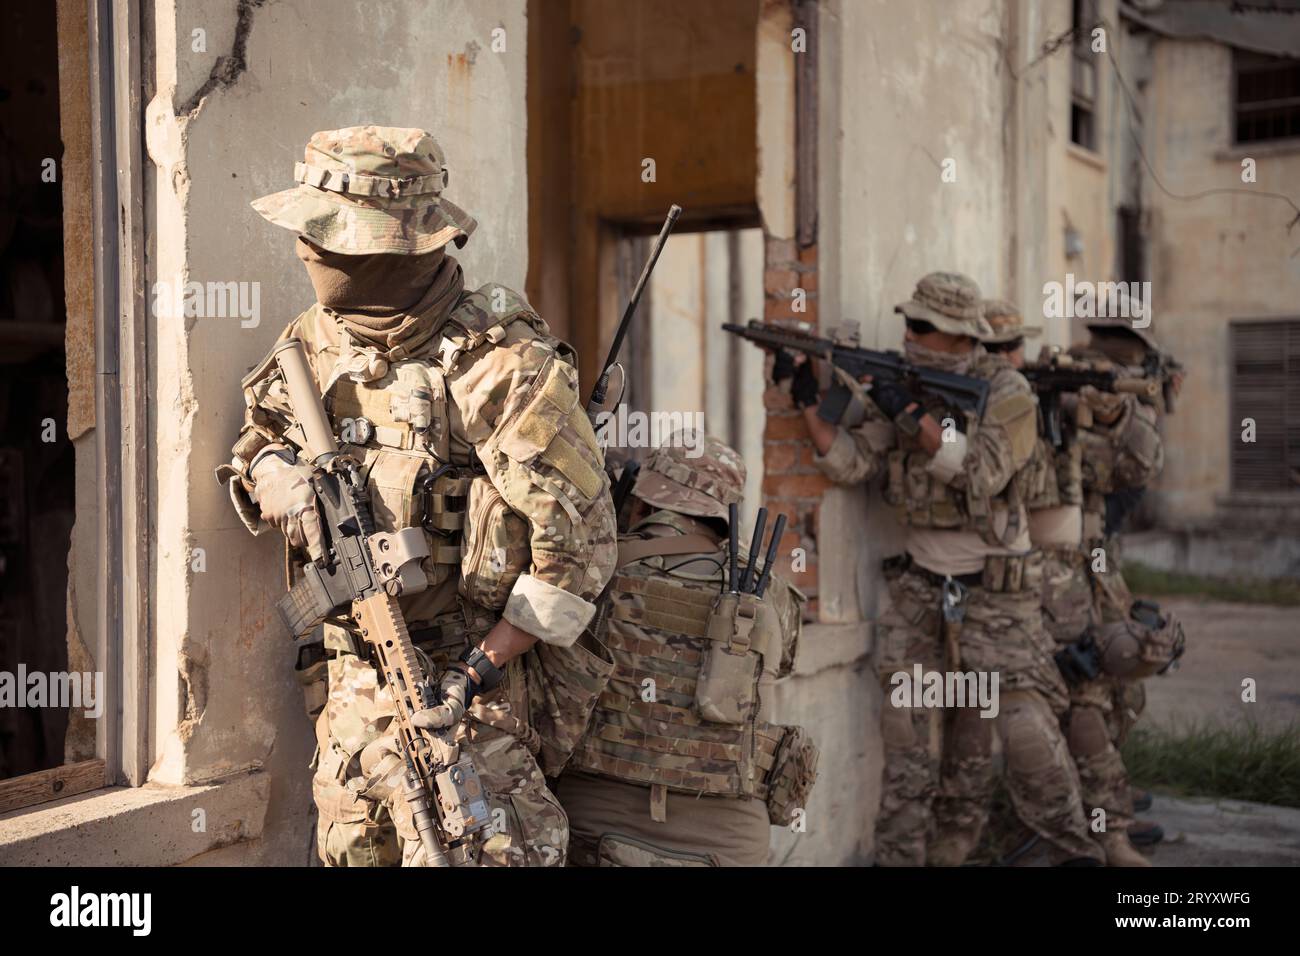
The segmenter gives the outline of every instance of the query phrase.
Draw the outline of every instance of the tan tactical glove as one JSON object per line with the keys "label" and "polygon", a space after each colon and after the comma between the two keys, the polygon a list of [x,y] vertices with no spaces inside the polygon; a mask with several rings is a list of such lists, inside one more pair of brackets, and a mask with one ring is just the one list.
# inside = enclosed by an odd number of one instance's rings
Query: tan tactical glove
{"label": "tan tactical glove", "polygon": [[1109,425],[1119,418],[1124,408],[1125,395],[1120,393],[1110,393],[1101,391],[1091,386],[1084,386],[1079,391],[1079,398],[1091,408],[1095,419],[1103,424]]}
{"label": "tan tactical glove", "polygon": [[250,495],[260,508],[262,518],[282,532],[291,545],[306,549],[314,560],[323,556],[319,515],[316,508],[315,495],[310,483],[312,471],[308,466],[292,462],[288,449],[281,448],[276,450],[263,452],[254,463],[250,472],[253,484]]}
{"label": "tan tactical glove", "polygon": [[471,679],[465,670],[452,666],[445,671],[440,682],[440,698],[442,702],[434,707],[422,710],[412,715],[412,723],[417,727],[424,729],[440,729],[458,726],[463,718],[467,706],[473,701],[474,691],[471,687]]}

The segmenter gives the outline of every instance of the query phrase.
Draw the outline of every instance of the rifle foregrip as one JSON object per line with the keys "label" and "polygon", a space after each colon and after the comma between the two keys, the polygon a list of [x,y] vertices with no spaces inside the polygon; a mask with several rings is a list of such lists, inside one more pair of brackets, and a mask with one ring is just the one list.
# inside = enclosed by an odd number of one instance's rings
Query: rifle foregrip
{"label": "rifle foregrip", "polygon": [[308,363],[303,342],[296,338],[291,338],[277,346],[272,353],[283,375],[293,413],[303,430],[306,446],[303,450],[313,463],[323,456],[337,453],[339,449]]}

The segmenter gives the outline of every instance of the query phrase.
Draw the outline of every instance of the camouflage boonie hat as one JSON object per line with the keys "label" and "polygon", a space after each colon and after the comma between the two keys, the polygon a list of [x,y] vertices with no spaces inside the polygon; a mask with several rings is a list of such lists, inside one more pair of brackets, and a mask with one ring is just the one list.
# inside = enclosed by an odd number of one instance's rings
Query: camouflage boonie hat
{"label": "camouflage boonie hat", "polygon": [[684,430],[677,430],[666,444],[654,450],[641,466],[632,493],[652,506],[698,517],[728,518],[728,505],[741,502],[746,478],[746,467],[739,453],[712,436],[696,434],[695,448],[686,447]]}
{"label": "camouflage boonie hat", "polygon": [[305,150],[304,161],[294,165],[298,186],[254,200],[251,206],[268,221],[294,231],[322,248],[341,254],[421,254],[431,252],[454,240],[460,248],[477,225],[475,219],[441,196],[449,177],[442,150],[429,133],[419,129],[361,126],[314,133]]}
{"label": "camouflage boonie hat", "polygon": [[[1148,329],[1135,328],[1133,324],[1134,319],[1118,315],[1113,316],[1107,315],[1083,320],[1088,331],[1103,329],[1119,329],[1125,331],[1139,339],[1149,350],[1160,351],[1160,345]],[[1127,297],[1124,293],[1120,293],[1124,309],[1127,310]]]}
{"label": "camouflage boonie hat", "polygon": [[992,334],[981,338],[982,342],[996,344],[1010,342],[1018,338],[1034,338],[1041,334],[1042,328],[1038,326],[1025,326],[1020,310],[1013,304],[1005,300],[989,299],[981,303],[982,315],[992,330]]}
{"label": "camouflage boonie hat", "polygon": [[971,279],[961,274],[946,272],[933,272],[919,280],[911,300],[897,305],[894,310],[908,318],[927,321],[943,332],[983,339],[992,331],[980,312],[981,295],[978,285]]}

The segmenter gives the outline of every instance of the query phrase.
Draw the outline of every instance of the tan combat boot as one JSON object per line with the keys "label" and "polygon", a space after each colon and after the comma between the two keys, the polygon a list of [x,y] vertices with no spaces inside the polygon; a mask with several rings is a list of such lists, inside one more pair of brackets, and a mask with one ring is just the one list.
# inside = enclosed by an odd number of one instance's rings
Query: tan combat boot
{"label": "tan combat boot", "polygon": [[1105,832],[1099,835],[1098,841],[1104,851],[1106,859],[1106,865],[1112,867],[1152,867],[1151,862],[1131,845],[1125,830]]}

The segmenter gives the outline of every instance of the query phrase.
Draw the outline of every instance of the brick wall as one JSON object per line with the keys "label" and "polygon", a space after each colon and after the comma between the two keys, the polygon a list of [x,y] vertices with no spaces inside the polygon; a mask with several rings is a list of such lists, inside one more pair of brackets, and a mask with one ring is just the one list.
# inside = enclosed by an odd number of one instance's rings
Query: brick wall
{"label": "brick wall", "polygon": [[[803,569],[792,572],[793,581],[809,596],[808,617],[817,620],[817,535],[820,501],[831,484],[813,464],[814,451],[801,415],[793,406],[786,386],[767,388],[764,399],[767,415],[764,437],[764,505],[773,511],[786,514],[789,520],[780,551],[788,557],[795,548],[803,548],[805,557]],[[817,247],[813,244],[800,249],[794,240],[765,236],[764,289],[764,321],[779,324],[805,323],[818,328],[818,298]],[[795,289],[803,289],[803,301],[796,301]]]}

